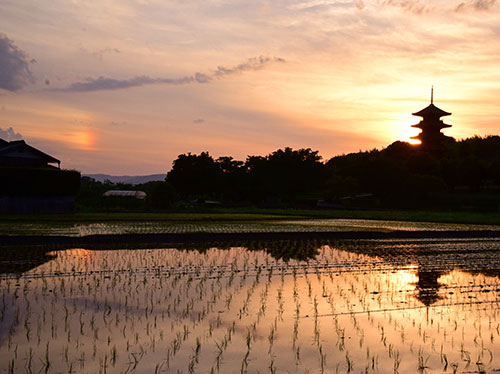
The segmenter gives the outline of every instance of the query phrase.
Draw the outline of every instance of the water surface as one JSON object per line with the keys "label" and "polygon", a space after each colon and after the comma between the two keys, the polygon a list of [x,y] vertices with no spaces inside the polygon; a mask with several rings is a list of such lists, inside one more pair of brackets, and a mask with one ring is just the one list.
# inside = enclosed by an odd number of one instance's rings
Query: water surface
{"label": "water surface", "polygon": [[163,248],[144,250],[97,250],[74,249],[17,259],[18,272],[1,274],[0,331],[0,362],[14,372],[140,373],[144,372],[253,373],[443,373],[500,372],[500,240],[421,241],[370,241],[345,243],[291,242],[255,243],[251,248],[239,247],[190,250]]}

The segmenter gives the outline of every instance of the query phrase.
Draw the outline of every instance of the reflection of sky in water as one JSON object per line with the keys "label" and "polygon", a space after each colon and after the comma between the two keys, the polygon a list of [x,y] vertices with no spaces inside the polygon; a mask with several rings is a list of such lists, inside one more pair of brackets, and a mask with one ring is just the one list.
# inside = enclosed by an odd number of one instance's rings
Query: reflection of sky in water
{"label": "reflection of sky in water", "polygon": [[165,222],[146,222],[96,223],[68,225],[51,223],[47,224],[26,224],[20,223],[15,226],[11,224],[0,224],[0,235],[58,235],[79,236],[99,234],[113,234],[136,233],[144,234],[165,233],[192,233],[196,232],[211,233],[241,233],[264,232],[324,232],[347,231],[387,231],[400,230],[409,231],[424,230],[428,231],[473,230],[500,230],[500,226],[490,225],[462,224],[376,220],[354,219],[309,219],[305,220],[271,220],[259,223],[251,222],[189,222],[185,223]]}
{"label": "reflection of sky in water", "polygon": [[491,371],[500,368],[499,313],[500,281],[498,277],[498,241],[422,242],[407,243],[386,241],[351,245],[336,249],[328,246],[321,247],[317,257],[308,261],[284,261],[274,259],[263,251],[249,251],[243,248],[211,249],[204,252],[171,249],[92,251],[79,249],[56,252],[57,257],[21,275],[4,274],[1,280],[0,363],[13,363],[16,372],[43,371],[48,356],[50,372],[131,372],[169,372],[198,373],[271,372],[309,373],[319,372],[418,373],[425,373]]}

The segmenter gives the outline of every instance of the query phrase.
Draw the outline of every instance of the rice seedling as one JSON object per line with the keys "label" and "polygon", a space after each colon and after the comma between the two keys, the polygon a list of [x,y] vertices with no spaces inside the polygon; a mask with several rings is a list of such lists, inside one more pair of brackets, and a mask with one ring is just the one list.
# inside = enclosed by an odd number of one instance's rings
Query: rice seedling
{"label": "rice seedling", "polygon": [[[301,241],[252,245],[247,247],[210,248],[201,250],[166,249],[94,251],[78,249],[55,252],[51,260],[23,274],[0,274],[0,331],[4,332],[0,347],[0,361],[5,363],[7,372],[198,372],[230,373],[237,372],[376,372],[456,372],[460,371],[491,372],[500,366],[500,326],[498,315],[500,281],[493,271],[500,268],[499,242],[489,241],[394,242],[309,244]],[[313,253],[312,257],[284,258],[286,253]],[[280,253],[281,258],[274,258],[270,253]]]}

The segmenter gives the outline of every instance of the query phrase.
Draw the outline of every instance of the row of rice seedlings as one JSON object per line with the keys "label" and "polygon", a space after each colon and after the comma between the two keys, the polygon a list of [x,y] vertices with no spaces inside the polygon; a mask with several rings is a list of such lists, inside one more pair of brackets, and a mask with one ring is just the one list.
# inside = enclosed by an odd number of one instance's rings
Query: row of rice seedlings
{"label": "row of rice seedlings", "polygon": [[[209,367],[215,372],[235,370],[233,357],[239,356],[239,371],[258,370],[279,371],[293,363],[298,371],[317,366],[321,372],[333,368],[347,372],[363,369],[367,372],[376,372],[384,357],[389,358],[396,373],[402,365],[413,361],[414,369],[436,370],[436,355],[442,368],[461,368],[462,362],[476,362],[487,368],[496,362],[493,353],[486,360],[485,352],[495,352],[499,327],[495,333],[496,313],[482,304],[463,303],[463,297],[491,280],[474,277],[467,293],[455,293],[448,310],[462,309],[465,316],[473,315],[477,332],[472,339],[467,334],[468,319],[453,323],[453,316],[417,308],[419,302],[414,296],[415,287],[408,271],[356,273],[349,270],[355,267],[356,255],[323,248],[316,261],[285,263],[273,260],[264,254],[236,249],[229,251],[210,251],[202,256],[194,252],[164,251],[116,251],[83,257],[64,253],[43,271],[50,276],[23,280],[13,285],[11,278],[1,282],[5,293],[2,302],[4,331],[9,331],[7,357],[13,368],[19,366],[19,347],[26,347],[26,359],[31,369],[48,370],[64,367],[70,371],[78,366],[90,370],[98,364],[100,370],[137,370],[151,366],[152,371],[171,370],[203,371]],[[329,271],[329,265],[345,262],[346,272]],[[495,300],[495,293],[478,293],[482,301]],[[252,343],[267,336],[267,349]],[[73,268],[74,275],[69,277],[53,276]],[[463,346],[461,358],[452,353],[459,343]],[[270,357],[265,367],[258,358],[266,354]],[[291,356],[284,355],[281,350],[289,344]],[[490,340],[483,339],[483,331],[488,331]],[[367,258],[358,258],[362,269]],[[406,308],[392,312],[403,302]],[[404,352],[394,347],[409,346]],[[24,327],[24,335],[17,332]]]}
{"label": "row of rice seedlings", "polygon": [[[428,231],[457,230],[498,229],[498,226],[484,225],[448,224],[444,223],[437,225],[435,223],[368,220],[342,219],[317,219],[313,220],[284,220],[268,221],[264,223],[246,222],[188,222],[184,223],[168,222],[99,223],[67,225],[63,224],[58,226],[42,224],[21,224],[16,227],[17,232],[23,233],[27,232],[50,235],[63,235],[78,236],[100,234],[115,234],[138,233],[148,234],[157,233],[192,233],[196,232],[213,233],[238,233],[261,232],[307,232],[370,229],[383,230],[424,230]],[[12,225],[7,225],[4,231],[11,235]]]}
{"label": "row of rice seedlings", "polygon": [[86,224],[80,224],[73,227],[61,228],[56,232],[52,229],[47,229],[49,234],[57,234],[76,235],[83,236],[87,235],[118,234],[126,234],[130,233],[145,234],[170,233],[172,234],[195,233],[251,233],[274,232],[295,232],[338,231],[342,229],[346,230],[353,229],[352,227],[339,225],[332,221],[331,225],[318,226],[307,223],[303,223],[299,225],[292,222],[276,222],[271,221],[264,223],[255,223],[251,222],[241,223],[202,222],[190,223],[159,223],[153,222],[131,223],[108,223]]}

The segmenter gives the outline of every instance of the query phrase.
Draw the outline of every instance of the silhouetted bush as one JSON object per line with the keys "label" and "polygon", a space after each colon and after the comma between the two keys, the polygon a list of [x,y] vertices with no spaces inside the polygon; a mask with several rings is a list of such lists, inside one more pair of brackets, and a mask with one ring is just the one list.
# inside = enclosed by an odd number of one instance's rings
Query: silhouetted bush
{"label": "silhouetted bush", "polygon": [[162,181],[154,181],[156,182],[151,182],[138,186],[143,191],[147,193],[147,201],[149,209],[158,210],[164,210],[172,208],[178,199],[178,195],[174,187],[170,183]]}

